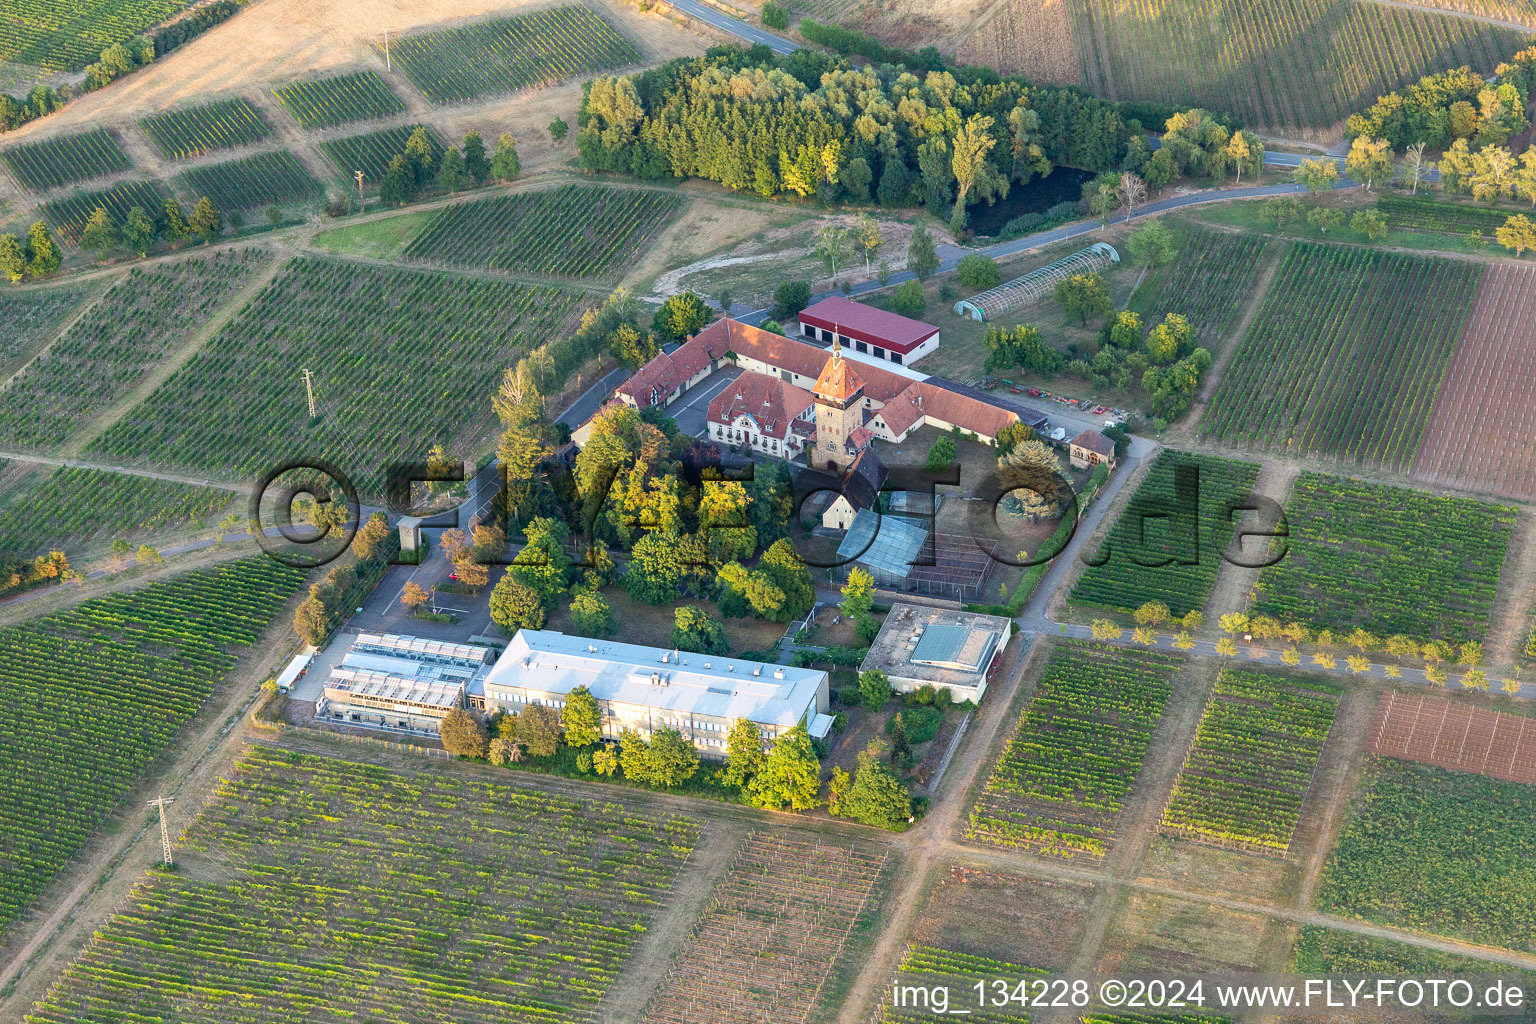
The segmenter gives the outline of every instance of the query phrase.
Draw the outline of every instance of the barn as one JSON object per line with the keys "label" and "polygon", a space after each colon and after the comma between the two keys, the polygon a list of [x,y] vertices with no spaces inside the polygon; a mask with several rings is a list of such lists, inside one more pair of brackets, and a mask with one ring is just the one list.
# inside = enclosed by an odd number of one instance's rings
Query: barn
{"label": "barn", "polygon": [[837,335],[856,352],[901,365],[907,365],[935,350],[939,344],[939,327],[869,306],[838,296],[825,299],[803,310],[798,317],[802,337],[829,342]]}

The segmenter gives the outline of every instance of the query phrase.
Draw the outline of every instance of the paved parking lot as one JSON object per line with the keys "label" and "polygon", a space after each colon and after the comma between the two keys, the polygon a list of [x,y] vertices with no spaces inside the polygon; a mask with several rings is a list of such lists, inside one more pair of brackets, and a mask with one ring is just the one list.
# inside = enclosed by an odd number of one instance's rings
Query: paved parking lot
{"label": "paved parking lot", "polygon": [[707,433],[707,412],[710,401],[736,379],[744,371],[733,367],[716,371],[686,394],[680,403],[667,411],[677,424],[679,430],[686,435],[701,437]]}

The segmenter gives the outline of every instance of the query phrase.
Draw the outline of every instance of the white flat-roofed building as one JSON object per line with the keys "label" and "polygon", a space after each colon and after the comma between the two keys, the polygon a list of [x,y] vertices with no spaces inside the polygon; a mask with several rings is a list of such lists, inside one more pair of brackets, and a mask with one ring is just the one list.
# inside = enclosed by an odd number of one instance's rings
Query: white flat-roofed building
{"label": "white flat-roofed building", "polygon": [[317,719],[351,725],[435,735],[443,718],[453,709],[465,706],[467,694],[478,689],[489,670],[494,651],[485,647],[399,635],[362,633],[354,641],[350,649],[331,670],[316,709]]}
{"label": "white flat-roofed building", "polygon": [[859,670],[884,670],[893,689],[906,694],[927,686],[948,688],[953,701],[971,700],[979,703],[1011,634],[1011,620],[1004,617],[924,605],[894,603]]}
{"label": "white flat-roofed building", "polygon": [[663,728],[673,728],[692,741],[705,757],[724,758],[727,734],[737,718],[755,722],[769,744],[780,734],[804,722],[811,736],[824,739],[831,727],[827,672],[573,636],[554,631],[520,629],[483,683],[486,708],[516,711],[533,703],[563,708],[567,695],[578,686],[587,687],[602,708],[604,737],[615,738],[627,727],[645,736]]}

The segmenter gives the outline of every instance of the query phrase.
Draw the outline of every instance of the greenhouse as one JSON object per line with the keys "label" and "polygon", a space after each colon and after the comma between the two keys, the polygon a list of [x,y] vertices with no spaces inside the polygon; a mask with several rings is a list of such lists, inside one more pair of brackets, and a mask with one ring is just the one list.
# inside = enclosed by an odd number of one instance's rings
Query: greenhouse
{"label": "greenhouse", "polygon": [[1074,275],[1095,273],[1121,261],[1118,252],[1109,244],[1101,242],[1062,258],[1046,266],[960,301],[954,307],[955,314],[979,321],[993,319],[1004,313],[1033,305],[1052,295],[1057,283]]}

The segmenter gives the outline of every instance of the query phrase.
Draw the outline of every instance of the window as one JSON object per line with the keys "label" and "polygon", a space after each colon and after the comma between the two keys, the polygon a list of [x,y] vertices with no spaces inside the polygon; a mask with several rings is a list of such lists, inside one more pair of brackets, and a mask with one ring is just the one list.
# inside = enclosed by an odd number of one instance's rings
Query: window
{"label": "window", "polygon": [[879,346],[873,346],[873,354],[878,358],[884,358],[885,352],[883,348]]}
{"label": "window", "polygon": [[855,344],[856,351],[862,353],[866,353],[868,350],[864,341],[856,341]]}

